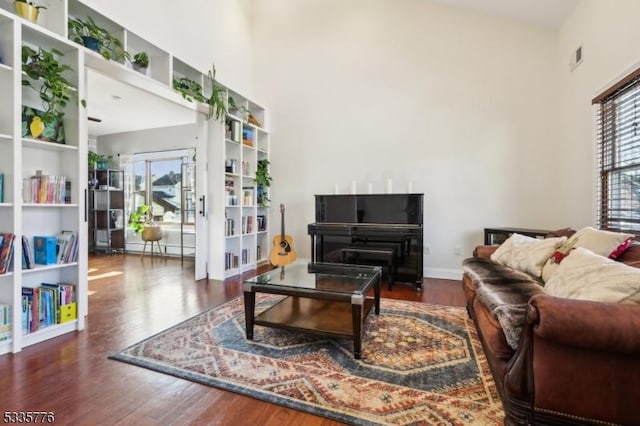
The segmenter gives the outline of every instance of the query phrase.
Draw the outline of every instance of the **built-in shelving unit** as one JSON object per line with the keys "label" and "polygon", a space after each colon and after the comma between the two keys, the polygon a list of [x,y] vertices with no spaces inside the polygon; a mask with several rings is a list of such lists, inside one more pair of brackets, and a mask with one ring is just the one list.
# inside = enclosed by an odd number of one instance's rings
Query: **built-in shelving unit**
{"label": "built-in shelving unit", "polygon": [[[10,339],[0,341],[0,354],[19,351],[25,347],[76,330],[83,330],[88,309],[87,269],[89,201],[101,188],[90,193],[88,186],[87,149],[87,113],[81,102],[86,96],[86,67],[205,115],[209,105],[189,102],[173,89],[173,78],[187,77],[201,84],[206,95],[213,90],[206,70],[199,70],[77,0],[50,2],[36,24],[15,16],[11,2],[0,4],[0,133],[0,170],[3,180],[3,189],[0,201],[0,233],[15,234],[13,261],[10,270],[0,276],[0,302],[11,306],[12,327]],[[225,101],[232,97],[240,109],[225,116],[226,123],[234,123],[240,133],[229,136],[225,125],[213,126],[203,133],[207,140],[209,164],[216,166],[215,170],[208,169],[209,187],[197,214],[208,219],[208,273],[210,278],[221,279],[252,269],[267,259],[269,246],[269,207],[258,205],[255,177],[257,161],[270,158],[270,147],[265,108],[221,84]],[[77,98],[67,104],[63,121],[66,138],[63,144],[22,137],[22,106],[42,109],[38,94],[21,84],[22,78],[29,78],[22,72],[21,49],[23,45],[63,52],[61,62],[71,68],[64,76],[76,89]],[[75,283],[76,318],[63,324],[52,325],[34,332],[23,332],[21,325],[22,288],[38,288],[43,282],[52,283],[62,282]],[[131,56],[144,51],[150,57],[150,66],[145,75],[133,70],[130,64],[107,60],[97,53],[68,39],[67,20],[73,18],[88,18],[120,39]],[[21,264],[22,238],[33,241],[33,236],[54,236],[64,232],[76,233],[79,247],[77,261],[55,265],[38,265],[32,269],[23,269]],[[23,190],[25,182],[39,174],[63,177],[69,182],[66,199],[45,203],[25,198]],[[234,170],[225,173],[222,161],[236,159]],[[109,225],[111,250],[118,229]],[[232,200],[225,185],[231,181],[236,198]],[[229,255],[232,260],[230,268],[224,266]],[[228,231],[225,225],[230,219],[234,225]],[[221,158],[220,165],[210,159]]]}
{"label": "built-in shelving unit", "polygon": [[[0,139],[0,172],[2,176],[2,196],[0,200],[0,233],[13,236],[13,257],[7,273],[0,275],[0,302],[11,307],[10,338],[0,342],[0,353],[17,352],[30,345],[70,332],[84,329],[87,310],[87,263],[86,250],[86,224],[83,210],[86,185],[86,170],[82,159],[86,158],[86,112],[79,102],[84,91],[85,71],[84,57],[78,46],[66,39],[60,32],[67,29],[59,4],[53,4],[48,17],[38,26],[14,15],[4,8],[0,8]],[[71,99],[64,109],[64,143],[50,142],[24,137],[27,126],[22,123],[23,106],[43,110],[41,99],[36,91],[20,83],[29,78],[22,70],[21,50],[23,46],[59,51],[64,55],[57,58],[61,63],[70,67],[63,75],[76,89],[77,98]],[[58,324],[56,319],[43,321],[31,330],[23,330],[23,295],[32,291],[46,293],[42,283],[67,283],[73,286],[73,301],[68,304],[70,320]],[[60,263],[23,265],[23,241],[27,244],[29,252],[34,253],[34,237],[48,236],[59,248],[65,238],[62,234],[72,235],[80,250],[77,259],[55,259]],[[31,81],[36,88],[41,82]]]}
{"label": "built-in shelving unit", "polygon": [[[258,160],[269,158],[269,133],[262,127],[265,115],[264,109],[235,92],[228,90],[228,103],[238,108],[230,110],[225,120],[224,148],[225,182],[225,236],[224,253],[225,259],[224,276],[228,277],[253,269],[259,264],[266,261],[270,245],[268,225],[269,206],[258,206],[258,189],[255,180]],[[261,125],[248,122],[249,112]]]}

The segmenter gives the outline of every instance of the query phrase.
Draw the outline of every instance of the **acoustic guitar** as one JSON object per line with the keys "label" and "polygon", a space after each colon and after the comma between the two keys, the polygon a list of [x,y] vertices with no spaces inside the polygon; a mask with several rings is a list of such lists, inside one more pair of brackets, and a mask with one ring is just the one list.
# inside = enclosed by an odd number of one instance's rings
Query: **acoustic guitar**
{"label": "acoustic guitar", "polygon": [[287,265],[295,261],[297,257],[295,251],[292,247],[292,237],[288,235],[285,235],[285,208],[284,204],[280,204],[281,218],[281,235],[274,237],[273,242],[274,246],[270,254],[270,263],[274,266],[282,266]]}

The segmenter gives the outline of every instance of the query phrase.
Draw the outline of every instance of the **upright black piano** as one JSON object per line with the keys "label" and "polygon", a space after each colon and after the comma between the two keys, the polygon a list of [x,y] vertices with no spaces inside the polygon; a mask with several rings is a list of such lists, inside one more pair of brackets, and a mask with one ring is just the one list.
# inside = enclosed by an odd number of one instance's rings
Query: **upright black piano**
{"label": "upright black piano", "polygon": [[423,275],[423,194],[351,194],[347,195],[315,195],[315,223],[308,224],[308,233],[311,237],[311,257],[314,262],[342,262],[341,250],[354,244],[391,245],[398,247],[401,253],[397,266],[395,280],[414,283],[421,290]]}

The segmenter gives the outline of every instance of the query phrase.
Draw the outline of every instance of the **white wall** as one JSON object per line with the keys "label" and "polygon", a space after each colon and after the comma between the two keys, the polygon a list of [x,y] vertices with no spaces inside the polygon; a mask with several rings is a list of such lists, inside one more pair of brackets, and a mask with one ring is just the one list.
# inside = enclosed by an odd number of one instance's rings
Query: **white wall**
{"label": "white wall", "polygon": [[[593,98],[633,69],[640,67],[640,26],[637,21],[640,14],[640,2],[636,0],[584,0],[567,20],[559,32],[558,45],[558,67],[557,74],[561,89],[560,94],[562,126],[563,133],[558,153],[565,158],[564,176],[559,182],[567,200],[564,206],[564,217],[573,219],[574,226],[594,224],[596,217],[596,181],[594,108],[590,105]],[[571,73],[567,64],[572,52],[581,44],[583,48],[583,62]]]}
{"label": "white wall", "polygon": [[[270,109],[272,137],[273,204],[286,203],[288,233],[292,234],[300,257],[309,257],[310,245],[305,226],[314,220],[314,193],[332,193],[336,182],[344,193],[355,179],[361,192],[372,182],[375,192],[383,192],[386,179],[393,179],[394,192],[406,192],[407,181],[412,181],[414,192],[425,192],[425,244],[431,252],[425,258],[426,275],[450,277],[459,273],[462,261],[482,239],[482,229],[487,226],[514,226],[557,228],[570,225],[553,208],[565,195],[564,188],[556,184],[561,164],[553,159],[558,145],[557,38],[554,31],[433,4],[423,0],[307,0],[256,0],[254,8],[254,73],[256,93]],[[453,254],[457,246],[463,251],[459,257]]]}
{"label": "white wall", "polygon": [[203,72],[209,70],[215,61],[217,72],[217,80],[243,94],[250,95],[252,88],[250,0],[192,0],[188,2],[161,2],[149,0],[82,0],[85,4],[154,44],[173,54],[181,60]]}

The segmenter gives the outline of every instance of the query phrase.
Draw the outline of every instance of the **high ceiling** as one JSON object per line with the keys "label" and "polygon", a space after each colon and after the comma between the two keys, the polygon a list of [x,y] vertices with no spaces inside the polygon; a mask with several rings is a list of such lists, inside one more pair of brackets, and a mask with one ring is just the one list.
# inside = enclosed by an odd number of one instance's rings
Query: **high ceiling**
{"label": "high ceiling", "polygon": [[[101,123],[89,121],[89,135],[96,136],[191,123],[196,119],[193,111],[144,91],[105,76],[89,68],[88,77],[88,116],[102,119]],[[432,0],[433,2],[452,7],[462,8],[518,21],[557,29],[582,0]]]}
{"label": "high ceiling", "polygon": [[543,26],[556,29],[560,27],[564,21],[574,9],[582,0],[431,0],[434,2],[453,7],[457,7],[481,12],[500,17]]}

